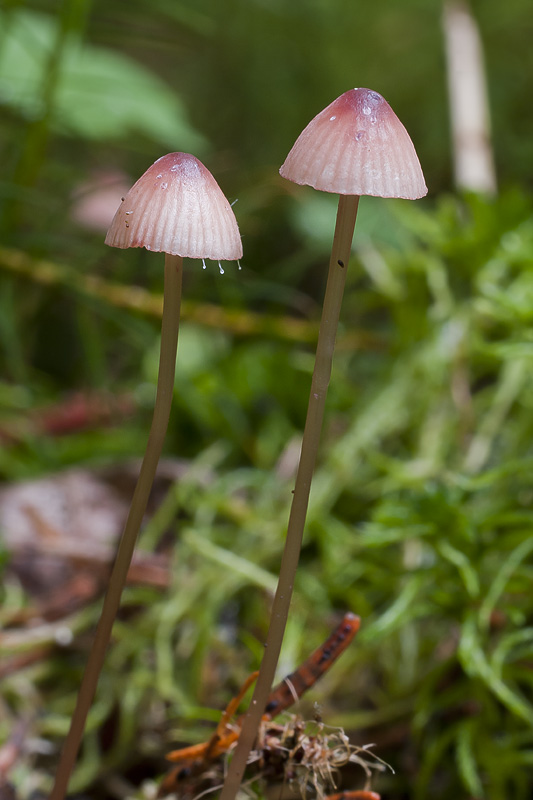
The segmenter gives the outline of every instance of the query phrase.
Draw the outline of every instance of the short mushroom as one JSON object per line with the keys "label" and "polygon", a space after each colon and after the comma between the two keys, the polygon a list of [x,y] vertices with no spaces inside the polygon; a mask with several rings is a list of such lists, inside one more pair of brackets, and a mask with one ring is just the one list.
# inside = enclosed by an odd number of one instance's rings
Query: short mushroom
{"label": "short mushroom", "polygon": [[271,612],[271,621],[259,674],[249,711],[245,719],[220,800],[233,800],[241,782],[247,761],[272,684],[284,634],[302,541],[311,484],[318,449],[340,311],[360,195],[413,199],[421,198],[427,191],[419,161],[407,131],[381,95],[369,89],[357,88],[344,93],[313,119],[299,136],[280,170],[281,176],[293,182],[340,195],[309,402],[278,585]]}
{"label": "short mushroom", "polygon": [[149,250],[164,252],[171,255],[196,259],[237,260],[242,257],[242,243],[233,210],[212,175],[196,157],[185,153],[171,153],[160,158],[146,171],[125,196],[115,215],[104,242],[117,248],[143,247]]}
{"label": "short mushroom", "polygon": [[126,524],[120,542],[92,647],[88,659],[71,725],[62,752],[50,800],[63,800],[80,745],[88,712],[94,695],[139,531],[156,471],[168,425],[173,393],[180,311],[183,258],[226,260],[237,260],[242,257],[242,246],[236,220],[230,205],[212,175],[198,159],[186,153],[171,153],[160,158],[149,168],[124,197],[114,217],[105,240],[108,245],[121,248],[140,247],[165,253],[164,297],[158,382],[151,430]]}

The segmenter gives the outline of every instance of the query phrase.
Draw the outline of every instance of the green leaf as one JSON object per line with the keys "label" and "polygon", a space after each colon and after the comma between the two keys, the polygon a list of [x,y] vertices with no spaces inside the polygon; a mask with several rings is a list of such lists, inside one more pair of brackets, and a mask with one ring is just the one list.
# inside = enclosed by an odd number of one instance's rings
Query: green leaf
{"label": "green leaf", "polygon": [[474,740],[477,726],[472,719],[460,724],[456,742],[456,755],[459,772],[468,791],[474,797],[482,797],[484,792],[482,782],[477,768],[476,759],[474,753]]}
{"label": "green leaf", "polygon": [[513,657],[514,660],[531,658],[533,654],[533,627],[522,628],[502,637],[492,655],[491,664],[497,675],[501,675],[503,669],[504,663],[508,661]]}
{"label": "green leaf", "polygon": [[475,618],[471,614],[464,623],[458,650],[459,659],[466,673],[471,677],[480,679],[507,709],[525,721],[529,726],[533,726],[533,706],[508,686],[498,675],[490,663],[481,645],[479,633],[476,625]]}
{"label": "green leaf", "polygon": [[[200,150],[205,148],[205,140],[191,125],[178,95],[158,77],[129,57],[111,50],[82,43],[76,35],[69,34],[59,58],[59,75],[51,97],[50,124],[55,131],[91,139],[108,139],[141,134],[175,150]],[[8,14],[0,14],[0,27],[5,32],[0,48],[0,102],[13,108],[29,119],[40,118],[45,112],[44,95],[48,64],[57,40],[57,22],[50,16],[21,9]]]}
{"label": "green leaf", "polygon": [[413,603],[420,590],[425,579],[422,575],[413,575],[405,585],[403,589],[389,608],[369,627],[363,632],[359,638],[365,641],[373,641],[388,635],[394,630],[400,627],[415,616],[417,612],[422,613],[419,608]]}
{"label": "green leaf", "polygon": [[533,550],[533,538],[529,537],[512,550],[504,560],[496,576],[493,581],[479,610],[479,622],[482,627],[487,628],[490,622],[490,617],[500,597],[513,574],[520,565],[528,556]]}
{"label": "green leaf", "polygon": [[441,556],[457,567],[469,596],[475,599],[479,594],[479,580],[476,572],[465,553],[451,546],[449,542],[443,541],[438,544],[437,549]]}
{"label": "green leaf", "polygon": [[184,530],[182,534],[182,540],[194,551],[203,557],[212,561],[219,566],[231,571],[240,577],[245,579],[247,584],[253,584],[269,592],[275,593],[277,582],[276,577],[252,562],[230,551],[211,542],[196,531]]}

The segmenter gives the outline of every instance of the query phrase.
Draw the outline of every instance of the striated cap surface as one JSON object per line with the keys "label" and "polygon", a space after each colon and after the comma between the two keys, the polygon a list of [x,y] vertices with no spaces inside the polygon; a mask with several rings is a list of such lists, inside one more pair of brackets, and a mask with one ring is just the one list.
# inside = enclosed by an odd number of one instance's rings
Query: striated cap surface
{"label": "striated cap surface", "polygon": [[105,243],[118,248],[140,247],[184,257],[220,260],[234,260],[242,257],[242,244],[235,216],[228,201],[210,172],[196,157],[185,153],[171,153],[160,158],[143,174],[126,195],[117,211],[106,236]]}
{"label": "striated cap surface", "polygon": [[349,195],[368,195],[412,199],[423,197],[427,191],[419,160],[408,133],[388,103],[379,93],[362,87],[344,93],[313,119],[299,136],[280,170],[282,176],[298,184],[306,184],[323,191]]}

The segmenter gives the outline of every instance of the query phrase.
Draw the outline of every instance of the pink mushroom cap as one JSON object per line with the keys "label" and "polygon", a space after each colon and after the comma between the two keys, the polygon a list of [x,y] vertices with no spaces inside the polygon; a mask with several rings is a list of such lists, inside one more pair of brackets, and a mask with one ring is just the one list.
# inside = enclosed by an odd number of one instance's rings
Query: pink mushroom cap
{"label": "pink mushroom cap", "polygon": [[417,199],[427,194],[427,189],[418,157],[408,133],[386,100],[377,92],[362,87],[348,91],[336,99],[313,119],[299,136],[280,170],[281,176],[298,184],[310,185],[318,190],[347,195],[369,195],[394,198]]}
{"label": "pink mushroom cap", "polygon": [[220,260],[236,260],[242,257],[242,244],[235,216],[229,203],[214,178],[204,165],[193,155],[178,152],[162,156],[144,173],[124,197],[116,213],[106,236],[105,243],[118,248],[141,247],[184,257]]}

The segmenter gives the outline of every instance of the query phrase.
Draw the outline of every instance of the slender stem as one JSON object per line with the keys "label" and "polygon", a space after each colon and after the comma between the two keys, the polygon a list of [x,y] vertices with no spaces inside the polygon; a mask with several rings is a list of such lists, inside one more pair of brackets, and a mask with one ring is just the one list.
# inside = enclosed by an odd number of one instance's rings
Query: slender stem
{"label": "slender stem", "polygon": [[240,786],[250,751],[254,742],[273,682],[286,624],[301,547],[312,477],[316,461],[331,370],[336,336],[359,199],[357,196],[340,196],[322,316],[318,339],[315,364],[299,464],[276,594],[273,603],[265,650],[250,707],[245,717],[235,753],[229,767],[227,777],[219,800],[233,800]]}
{"label": "slender stem", "polygon": [[137,537],[145,512],[165,437],[172,403],[180,312],[182,275],[182,257],[165,255],[165,280],[159,369],[157,389],[152,423],[147,445],[126,524],[120,541],[92,647],[89,655],[68,734],[63,747],[52,790],[49,800],[62,800],[65,796],[81,742],[88,713],[91,706],[111,635],[113,624],[119,608],[121,595],[125,584]]}

